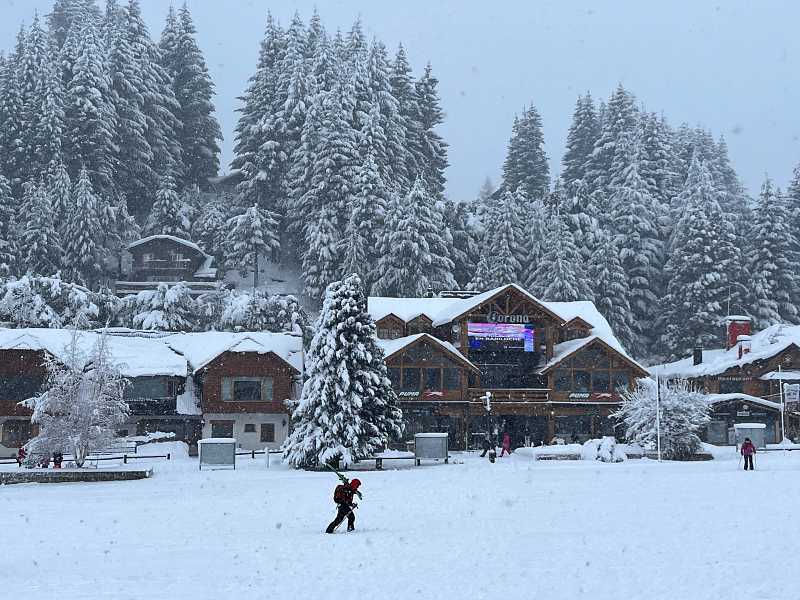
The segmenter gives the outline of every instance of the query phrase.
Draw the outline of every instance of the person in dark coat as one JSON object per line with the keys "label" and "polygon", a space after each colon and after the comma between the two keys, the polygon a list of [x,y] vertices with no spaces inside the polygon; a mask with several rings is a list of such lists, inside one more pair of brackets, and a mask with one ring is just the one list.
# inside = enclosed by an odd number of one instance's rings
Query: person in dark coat
{"label": "person in dark coat", "polygon": [[754,470],[753,461],[754,456],[756,453],[756,448],[748,436],[745,440],[740,449],[741,454],[744,458],[744,470]]}
{"label": "person in dark coat", "polygon": [[500,456],[504,456],[505,453],[512,454],[511,445],[511,439],[509,433],[505,432],[503,435],[502,444],[502,448]]}
{"label": "person in dark coat", "polygon": [[334,493],[334,501],[337,506],[337,516],[329,525],[326,530],[326,533],[332,534],[339,525],[347,518],[348,522],[347,531],[349,532],[354,530],[355,516],[354,511],[357,505],[353,500],[353,498],[361,484],[360,479],[354,479],[347,484],[341,484],[336,487]]}
{"label": "person in dark coat", "polygon": [[490,449],[492,445],[490,439],[488,435],[486,435],[482,441],[482,447],[483,451],[481,455],[479,456],[484,457],[485,457],[487,453]]}
{"label": "person in dark coat", "polygon": [[22,466],[25,461],[27,454],[25,448],[21,446],[18,451],[17,458],[18,466]]}

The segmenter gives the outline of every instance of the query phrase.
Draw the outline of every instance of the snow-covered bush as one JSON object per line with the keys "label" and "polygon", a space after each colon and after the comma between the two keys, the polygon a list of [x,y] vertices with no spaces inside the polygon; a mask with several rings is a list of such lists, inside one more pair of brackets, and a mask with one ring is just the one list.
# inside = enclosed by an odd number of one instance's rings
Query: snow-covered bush
{"label": "snow-covered bush", "polygon": [[586,441],[582,447],[582,460],[599,460],[603,462],[615,463],[626,460],[626,456],[624,451],[616,442],[614,436],[606,436],[600,439],[591,439]]}
{"label": "snow-covered bush", "polygon": [[308,326],[306,313],[300,305],[296,297],[290,295],[286,296],[269,295],[260,290],[253,293],[240,293],[235,291],[221,297],[222,306],[218,321],[218,328],[225,330],[232,330],[286,332],[307,335]]}
{"label": "snow-covered bush", "polygon": [[48,354],[45,359],[47,374],[43,393],[20,403],[33,411],[31,421],[39,426],[39,434],[25,445],[31,461],[42,455],[49,456],[55,451],[73,454],[77,467],[82,467],[87,456],[108,446],[114,438],[116,428],[124,422],[129,414],[129,408],[124,399],[124,390],[128,382],[120,373],[109,351],[106,334],[99,337],[88,357],[82,352],[80,333],[74,329],[71,341],[62,358],[63,362]]}
{"label": "snow-covered bush", "polygon": [[126,315],[131,327],[138,329],[164,331],[192,331],[197,328],[198,316],[196,303],[190,294],[188,286],[182,282],[170,287],[161,282],[156,290],[147,290],[140,292],[134,296],[129,296],[123,299],[123,310]]}
{"label": "snow-covered bush", "polygon": [[94,300],[96,295],[82,286],[62,281],[58,275],[52,276],[25,275],[17,279],[4,280],[0,286],[0,320],[10,323],[18,327],[34,327],[57,328],[70,325],[83,329],[88,328],[97,321],[99,310]]}
{"label": "snow-covered bush", "polygon": [[[660,426],[662,453],[667,459],[682,460],[699,451],[701,443],[698,433],[709,421],[709,407],[702,394],[691,390],[688,383],[683,380],[660,385]],[[612,416],[621,419],[625,427],[625,436],[628,441],[640,444],[647,449],[655,449],[657,442],[657,412],[656,408],[658,391],[656,382],[651,379],[638,379],[635,390],[623,393],[621,407]]]}
{"label": "snow-covered bush", "polygon": [[346,466],[385,447],[391,438],[401,435],[403,427],[401,413],[387,373],[383,352],[377,343],[375,323],[367,311],[366,299],[360,277],[353,275],[340,282],[331,283],[327,288],[322,310],[315,324],[315,331],[306,360],[306,378],[298,406],[293,412],[294,430],[283,446],[284,456],[294,467],[305,467],[337,461]]}

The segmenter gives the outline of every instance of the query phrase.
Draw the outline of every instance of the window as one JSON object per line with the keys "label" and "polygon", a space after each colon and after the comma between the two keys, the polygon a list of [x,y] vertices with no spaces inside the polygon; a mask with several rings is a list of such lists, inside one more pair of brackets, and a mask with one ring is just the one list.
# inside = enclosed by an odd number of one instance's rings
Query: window
{"label": "window", "polygon": [[440,391],[442,388],[442,373],[441,369],[437,368],[426,368],[425,383],[425,389],[433,391]]}
{"label": "window", "polygon": [[403,372],[402,391],[414,391],[420,389],[421,375],[419,368],[404,368]]}
{"label": "window", "polygon": [[571,371],[566,369],[560,369],[555,371],[554,372],[554,387],[555,391],[571,391]]}
{"label": "window", "polygon": [[461,384],[460,379],[460,370],[455,368],[444,368],[443,371],[443,388],[446,390],[456,390],[460,389]]}
{"label": "window", "polygon": [[390,379],[392,387],[396,390],[400,388],[400,368],[394,367],[389,367],[387,370],[389,379]]}
{"label": "window", "polygon": [[166,379],[162,378],[139,377],[130,379],[130,384],[125,388],[124,397],[127,399],[150,399],[170,397],[177,395],[169,391],[175,392],[175,387],[173,381],[172,390],[170,390]]}
{"label": "window", "polygon": [[222,383],[222,400],[228,402],[271,402],[273,398],[273,378],[245,377],[238,377],[234,378],[223,378]]}
{"label": "window", "polygon": [[590,384],[591,376],[589,371],[574,370],[573,375],[573,392],[590,392]]}
{"label": "window", "polygon": [[245,424],[244,427],[244,433],[255,433],[256,429],[255,424]]}
{"label": "window", "polygon": [[0,379],[0,400],[12,400],[21,401],[36,395],[39,391],[43,380],[39,377],[25,376],[2,376]]}
{"label": "window", "polygon": [[275,441],[275,424],[271,423],[262,423],[261,426],[261,430],[260,441],[266,443],[270,443]]}
{"label": "window", "polygon": [[30,438],[32,434],[31,424],[29,421],[17,420],[10,420],[2,424],[2,444],[7,447],[12,448],[17,448],[25,444]]}
{"label": "window", "polygon": [[211,421],[211,437],[218,438],[218,437],[225,438],[229,438],[233,437],[233,433],[234,421]]}
{"label": "window", "polygon": [[629,373],[622,371],[618,371],[613,373],[613,384],[614,392],[619,393],[629,390]]}
{"label": "window", "polygon": [[145,253],[141,256],[144,263],[151,262],[154,258],[154,254],[152,253]]}
{"label": "window", "polygon": [[592,374],[592,391],[599,393],[606,393],[610,392],[610,375],[608,371],[594,371]]}

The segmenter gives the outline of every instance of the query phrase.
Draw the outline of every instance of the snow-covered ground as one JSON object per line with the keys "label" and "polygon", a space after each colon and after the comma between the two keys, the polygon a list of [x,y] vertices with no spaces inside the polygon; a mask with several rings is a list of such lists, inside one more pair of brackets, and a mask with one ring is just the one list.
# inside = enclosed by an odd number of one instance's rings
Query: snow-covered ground
{"label": "snow-covered ground", "polygon": [[712,462],[662,463],[644,459],[611,464],[582,461],[534,462],[530,456],[503,457],[493,464],[472,454],[454,456],[456,464],[436,465],[359,473],[365,498],[358,510],[357,533],[328,536],[321,532],[334,514],[330,498],[336,481],[331,473],[295,472],[274,464],[268,471],[262,458],[240,460],[237,470],[198,471],[195,458],[153,462],[154,478],[135,482],[49,485],[31,484],[0,487],[2,530],[10,553],[2,571],[2,597],[58,600],[169,598],[179,599],[268,598],[406,598],[469,599],[496,598],[689,599],[749,598],[785,600],[797,592],[793,566],[800,530],[796,508],[800,492],[800,452],[759,453],[756,472],[738,471],[735,451],[724,449]]}

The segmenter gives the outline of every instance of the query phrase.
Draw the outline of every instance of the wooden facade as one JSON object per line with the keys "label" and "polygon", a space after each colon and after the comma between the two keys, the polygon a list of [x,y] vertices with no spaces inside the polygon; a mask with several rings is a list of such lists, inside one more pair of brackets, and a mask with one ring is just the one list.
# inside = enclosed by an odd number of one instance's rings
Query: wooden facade
{"label": "wooden facade", "polygon": [[[386,358],[407,422],[407,439],[418,430],[448,431],[454,448],[475,447],[486,434],[510,433],[514,445],[549,443],[556,437],[569,441],[614,434],[613,425],[608,417],[619,406],[619,388],[630,389],[637,378],[647,376],[643,368],[600,338],[592,336],[592,325],[580,316],[566,320],[516,286],[506,286],[478,304],[464,300],[465,310],[437,320],[435,315],[418,315],[406,322],[393,313],[383,315],[376,321],[380,338],[391,339],[427,332],[439,339],[451,343],[461,355],[457,357],[423,337]],[[469,324],[520,323],[533,332],[532,347],[524,349],[486,351],[470,346]]]}

